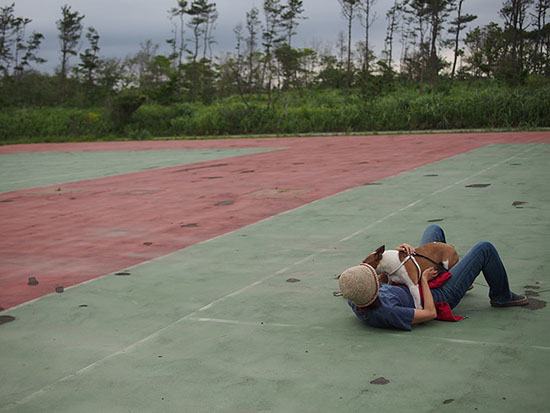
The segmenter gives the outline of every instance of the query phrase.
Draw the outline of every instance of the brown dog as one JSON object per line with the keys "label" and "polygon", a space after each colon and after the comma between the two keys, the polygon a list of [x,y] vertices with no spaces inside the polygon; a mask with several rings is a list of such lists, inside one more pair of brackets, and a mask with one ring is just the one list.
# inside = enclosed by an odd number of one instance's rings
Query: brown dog
{"label": "brown dog", "polygon": [[459,258],[455,248],[451,245],[439,242],[432,242],[415,249],[416,253],[412,255],[396,250],[385,250],[385,246],[381,246],[375,251],[366,257],[362,262],[372,266],[380,276],[383,283],[385,274],[390,281],[406,285],[409,289],[413,297],[416,308],[422,308],[418,283],[419,285],[421,275],[427,268],[434,267],[440,273],[446,272],[458,262]]}

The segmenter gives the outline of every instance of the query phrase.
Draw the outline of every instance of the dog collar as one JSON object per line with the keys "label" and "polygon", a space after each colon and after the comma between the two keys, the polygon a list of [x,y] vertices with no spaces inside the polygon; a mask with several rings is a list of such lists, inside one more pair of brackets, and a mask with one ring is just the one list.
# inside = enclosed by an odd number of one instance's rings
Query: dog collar
{"label": "dog collar", "polygon": [[416,267],[418,272],[418,277],[419,281],[420,281],[422,274],[421,269],[417,261],[412,254],[408,254],[400,264],[392,271],[388,274],[388,277],[391,276],[404,266],[407,261],[412,260]]}

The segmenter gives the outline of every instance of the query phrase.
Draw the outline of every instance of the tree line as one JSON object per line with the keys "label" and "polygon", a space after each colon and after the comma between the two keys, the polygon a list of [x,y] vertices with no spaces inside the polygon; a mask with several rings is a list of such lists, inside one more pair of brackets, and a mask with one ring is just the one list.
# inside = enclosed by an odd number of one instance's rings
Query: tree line
{"label": "tree line", "polygon": [[[477,17],[466,12],[466,0],[395,0],[384,16],[375,16],[374,7],[377,0],[338,0],[342,16],[342,31],[338,34],[335,47],[317,46],[297,48],[294,41],[302,21],[308,18],[302,0],[263,0],[261,8],[254,7],[243,16],[243,22],[234,28],[235,50],[214,57],[215,29],[219,15],[216,4],[208,0],[177,0],[167,14],[172,28],[167,41],[170,51],[167,55],[159,53],[159,46],[148,39],[142,43],[138,52],[128,58],[105,58],[101,56],[101,36],[94,27],[85,25],[85,16],[67,5],[62,6],[57,24],[59,43],[59,65],[53,75],[40,72],[40,65],[46,62],[40,56],[40,46],[45,37],[36,31],[28,32],[32,26],[31,19],[15,16],[15,3],[0,8],[0,105],[5,106],[49,106],[64,105],[82,107],[116,105],[122,118],[146,100],[167,105],[179,102],[211,102],[223,96],[237,96],[247,106],[253,96],[264,96],[269,107],[274,92],[315,88],[324,89],[361,90],[378,94],[387,86],[400,82],[414,84],[422,94],[426,87],[468,79],[495,79],[513,85],[521,84],[531,77],[550,78],[550,24],[547,20],[550,0],[504,0],[498,13],[504,22],[472,27]],[[375,19],[385,18],[386,34],[382,54],[376,57],[369,37]],[[361,25],[364,35],[361,41],[353,43],[352,30],[357,24]],[[443,57],[443,51],[450,51],[450,61]]]}

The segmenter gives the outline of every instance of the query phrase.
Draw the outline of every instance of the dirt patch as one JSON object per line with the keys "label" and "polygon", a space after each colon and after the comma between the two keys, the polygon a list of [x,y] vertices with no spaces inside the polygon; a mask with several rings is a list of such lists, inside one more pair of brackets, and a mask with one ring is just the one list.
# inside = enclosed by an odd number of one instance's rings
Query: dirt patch
{"label": "dirt patch", "polygon": [[0,317],[0,325],[11,322],[15,320],[15,317],[7,315],[3,315],[1,316]]}
{"label": "dirt patch", "polygon": [[532,298],[529,298],[529,301],[528,305],[522,307],[531,310],[539,310],[546,307],[548,302],[534,298],[530,297]]}
{"label": "dirt patch", "polygon": [[216,204],[216,206],[227,206],[235,204],[233,200],[229,200],[227,201],[223,201]]}
{"label": "dirt patch", "polygon": [[524,201],[515,201],[512,203],[512,207],[513,206],[517,208],[521,207],[526,204],[528,203]]}
{"label": "dirt patch", "polygon": [[387,379],[383,377],[380,377],[376,379],[371,381],[370,383],[373,384],[381,385],[385,385],[391,382]]}
{"label": "dirt patch", "polygon": [[221,164],[205,165],[206,166],[191,167],[175,171],[173,173],[185,172],[194,170],[219,167],[227,166],[229,164],[225,163],[219,163]]}
{"label": "dirt patch", "polygon": [[464,187],[469,188],[485,188],[491,185],[492,184],[470,184],[472,185],[467,185]]}

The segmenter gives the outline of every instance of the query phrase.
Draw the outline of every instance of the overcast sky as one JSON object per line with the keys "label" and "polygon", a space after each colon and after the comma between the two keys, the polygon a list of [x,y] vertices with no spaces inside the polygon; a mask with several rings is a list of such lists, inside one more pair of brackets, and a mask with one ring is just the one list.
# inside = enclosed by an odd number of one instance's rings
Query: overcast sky
{"label": "overcast sky", "polygon": [[[149,39],[160,46],[159,52],[168,53],[166,39],[170,38],[172,26],[168,18],[167,10],[177,5],[175,0],[0,0],[1,7],[15,3],[16,16],[29,18],[33,21],[28,27],[29,32],[34,30],[45,35],[39,55],[48,60],[47,64],[40,66],[41,71],[51,71],[59,65],[59,42],[57,36],[56,22],[61,16],[61,5],[68,4],[74,10],[86,16],[83,22],[84,27],[93,26],[100,35],[100,54],[104,57],[124,57],[135,54],[140,48],[140,44]],[[348,30],[340,11],[338,0],[303,0],[307,20],[301,21],[298,30],[298,34],[293,41],[293,47],[311,47],[314,42],[326,45],[335,45],[339,32]],[[255,6],[261,10],[263,0],[215,0],[219,16],[214,34],[217,43],[214,49],[216,55],[221,55],[225,51],[233,51],[235,46],[234,27],[240,22],[245,22],[245,13]],[[502,6],[503,0],[466,0],[464,6],[465,12],[480,16],[470,27],[485,25],[491,21],[501,22],[498,12]],[[383,48],[385,33],[387,24],[385,14],[395,0],[378,0],[375,7],[377,17],[371,31],[371,45],[378,56]],[[354,42],[363,39],[363,30],[358,21],[354,25]],[[76,64],[78,59],[73,57],[71,64]],[[394,60],[399,58],[396,52]]]}

